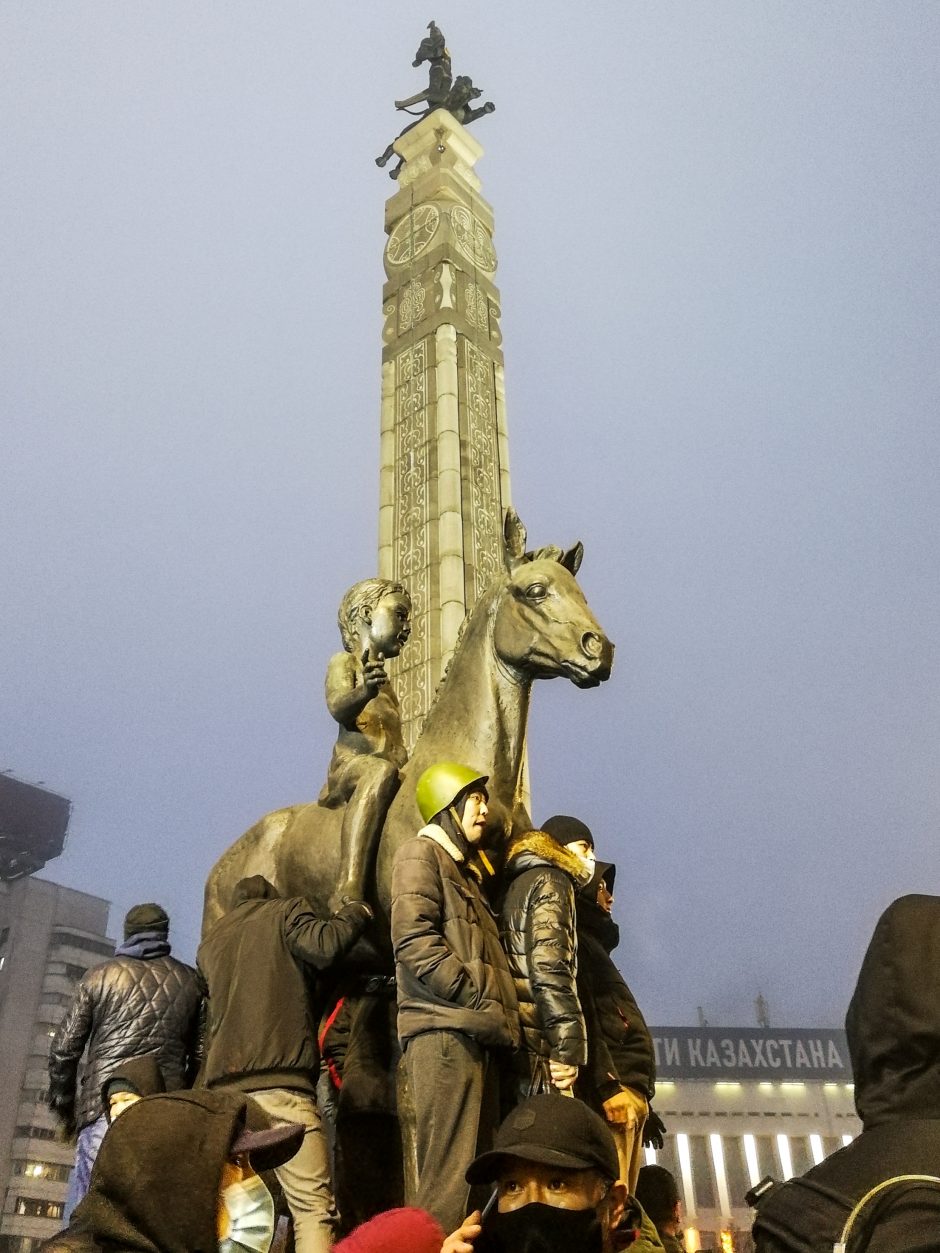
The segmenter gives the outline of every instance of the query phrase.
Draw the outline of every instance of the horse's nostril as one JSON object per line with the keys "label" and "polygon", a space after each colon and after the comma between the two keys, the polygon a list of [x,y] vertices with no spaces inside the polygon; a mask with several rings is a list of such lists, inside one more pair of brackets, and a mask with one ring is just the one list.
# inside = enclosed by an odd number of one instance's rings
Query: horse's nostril
{"label": "horse's nostril", "polygon": [[595,660],[601,656],[603,649],[603,642],[601,637],[594,632],[586,632],[582,635],[581,642],[581,648],[584,654],[590,659]]}

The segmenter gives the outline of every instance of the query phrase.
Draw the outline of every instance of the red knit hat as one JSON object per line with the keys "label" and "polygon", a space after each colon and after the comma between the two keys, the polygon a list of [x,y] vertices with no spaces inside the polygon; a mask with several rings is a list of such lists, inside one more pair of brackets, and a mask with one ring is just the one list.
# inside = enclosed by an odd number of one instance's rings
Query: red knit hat
{"label": "red knit hat", "polygon": [[358,1227],[347,1237],[333,1247],[333,1253],[439,1253],[445,1238],[445,1232],[432,1216],[423,1210],[416,1208],[399,1208],[384,1212]]}

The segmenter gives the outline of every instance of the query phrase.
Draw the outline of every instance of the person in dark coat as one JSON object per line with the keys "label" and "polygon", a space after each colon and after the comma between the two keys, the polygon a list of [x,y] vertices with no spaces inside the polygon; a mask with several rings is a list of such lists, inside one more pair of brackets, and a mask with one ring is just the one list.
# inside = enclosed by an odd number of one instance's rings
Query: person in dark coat
{"label": "person in dark coat", "polygon": [[682,1240],[681,1205],[676,1179],[668,1170],[660,1165],[645,1165],[639,1170],[635,1196],[644,1211],[655,1226],[666,1253],[686,1253]]}
{"label": "person in dark coat", "polygon": [[[168,940],[169,917],[159,905],[150,903],[133,906],[124,920],[124,942],[111,959],[88,970],[80,980],[71,1003],[52,1040],[49,1053],[49,1103],[68,1133],[78,1132],[76,1156],[65,1212],[66,1220],[87,1190],[91,1169],[108,1124],[100,1100],[102,1084],[121,1065],[134,1057],[150,1055],[157,1061],[169,1090],[191,1085],[195,1075],[199,1017],[200,993],[195,969],[173,958]],[[79,1061],[88,1047],[79,1090],[77,1080]]]}
{"label": "person in dark coat", "polygon": [[577,988],[578,951],[575,917],[575,891],[589,880],[592,872],[587,863],[544,830],[533,830],[509,839],[503,873],[505,886],[499,911],[500,939],[507,954],[519,1004],[524,1048],[514,1061],[513,1102],[541,1092],[570,1090],[588,1058],[586,1026]]}
{"label": "person in dark coat", "polygon": [[399,1034],[414,1114],[418,1177],[415,1204],[431,1213],[446,1231],[455,1228],[466,1214],[468,1191],[464,1173],[475,1153],[490,1142],[498,1123],[499,1080],[493,1052],[519,1043],[516,999],[495,920],[484,897],[471,852],[484,838],[487,810],[486,775],[458,763],[440,763],[423,772],[416,789],[417,805],[427,825],[398,849],[393,866],[391,928],[396,965]]}
{"label": "person in dark coat", "polygon": [[[753,1232],[757,1253],[832,1253],[853,1208],[877,1185],[904,1175],[940,1176],[940,995],[937,973],[940,968],[940,896],[910,895],[894,901],[880,918],[866,953],[845,1020],[855,1085],[855,1104],[864,1129],[855,1140],[800,1177],[773,1188],[759,1203]],[[940,1183],[891,1182],[857,1212],[849,1248],[876,1253],[935,1253],[940,1246]]]}
{"label": "person in dark coat", "polygon": [[273,1125],[242,1093],[181,1091],[143,1098],[120,1115],[103,1140],[88,1192],[66,1229],[41,1245],[41,1253],[233,1253],[246,1249],[267,1253],[275,1230],[274,1201],[258,1172],[279,1167],[296,1152],[303,1138],[303,1127],[295,1124]]}
{"label": "person in dark coat", "polygon": [[299,1253],[321,1253],[331,1247],[336,1224],[327,1145],[315,1099],[319,1062],[317,1038],[318,1012],[309,982],[327,969],[350,950],[369,924],[373,912],[363,901],[348,901],[326,921],[317,917],[303,898],[280,898],[270,881],[258,875],[241,880],[235,887],[232,908],[207,931],[196,955],[207,998],[204,1057],[199,1086],[247,1092],[272,1118],[304,1124],[305,1134],[301,1151],[276,1171],[294,1222],[295,1246]]}
{"label": "person in dark coat", "polygon": [[[593,878],[577,893],[576,916],[579,952],[578,991],[585,1017],[588,1042],[588,1063],[579,1076],[576,1092],[610,1123],[621,1157],[621,1176],[633,1192],[639,1170],[644,1129],[655,1088],[655,1060],[650,1032],[635,999],[610,954],[619,945],[620,931],[612,916],[616,867],[609,863],[595,862]],[[557,815],[547,820],[543,827],[570,850],[590,860],[595,850],[593,833],[583,822],[570,816]]]}

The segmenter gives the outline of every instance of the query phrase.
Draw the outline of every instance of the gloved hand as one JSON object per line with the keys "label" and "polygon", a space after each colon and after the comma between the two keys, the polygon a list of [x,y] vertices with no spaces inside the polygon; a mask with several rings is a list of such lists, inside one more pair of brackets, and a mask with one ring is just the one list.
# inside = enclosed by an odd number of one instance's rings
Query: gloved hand
{"label": "gloved hand", "polygon": [[662,1120],[650,1105],[646,1123],[644,1128],[643,1141],[644,1146],[662,1150],[664,1143],[664,1139],[667,1129]]}
{"label": "gloved hand", "polygon": [[50,1095],[48,1103],[51,1110],[56,1116],[59,1126],[57,1130],[61,1132],[61,1137],[64,1142],[71,1142],[75,1138],[77,1129],[76,1124],[74,1098],[63,1095]]}

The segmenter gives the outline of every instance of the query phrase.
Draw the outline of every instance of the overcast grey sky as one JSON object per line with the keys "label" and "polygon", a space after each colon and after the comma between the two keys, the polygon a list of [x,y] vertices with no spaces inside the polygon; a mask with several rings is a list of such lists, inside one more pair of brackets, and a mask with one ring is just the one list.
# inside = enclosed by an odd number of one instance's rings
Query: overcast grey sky
{"label": "overcast grey sky", "polygon": [[900,892],[938,890],[940,665],[937,203],[940,5],[833,0],[454,5],[176,0],[60,3],[6,0],[0,7],[0,260],[3,319],[0,353],[0,764],[70,795],[75,807],[68,850],[46,876],[111,898],[117,910],[153,897],[171,909],[180,955],[193,956],[205,872],[224,847],[266,810],[317,796],[334,736],[320,691],[340,594],[376,566],[383,205],[393,186],[372,161],[398,129],[392,100],[424,85],[410,59],[432,15],[446,33],[457,73],[470,73],[498,108],[474,128],[487,153],[477,168],[496,217],[514,500],[534,544],[586,542],[581,584],[618,650],[612,681],[592,693],[558,682],[535,688],[530,743],[535,818],[572,811],[594,826],[602,854],[619,863],[620,961],[651,1021],[747,1023],[760,988],[776,1025],[838,1024],[877,913]]}

